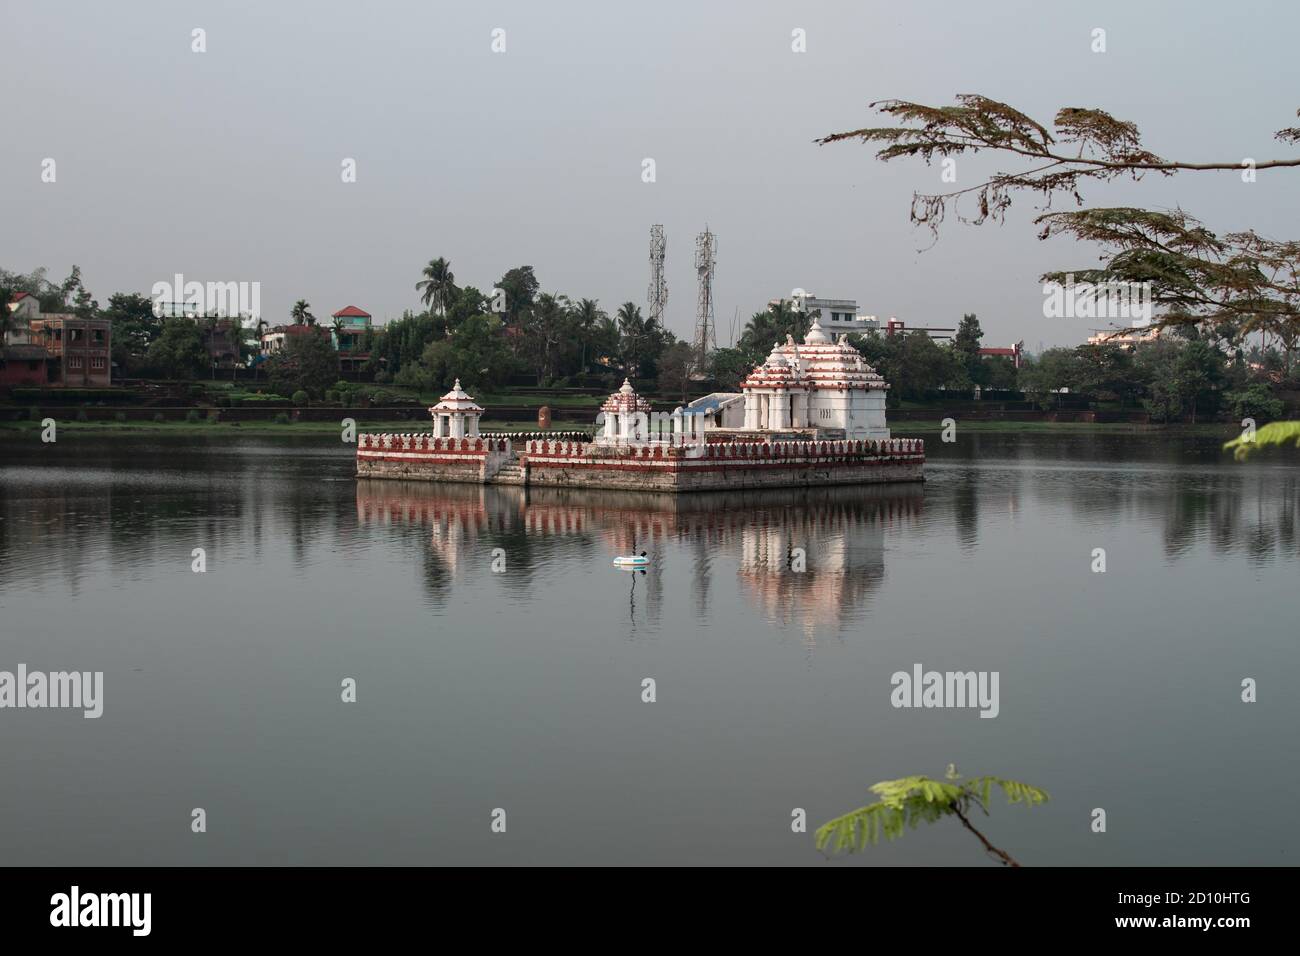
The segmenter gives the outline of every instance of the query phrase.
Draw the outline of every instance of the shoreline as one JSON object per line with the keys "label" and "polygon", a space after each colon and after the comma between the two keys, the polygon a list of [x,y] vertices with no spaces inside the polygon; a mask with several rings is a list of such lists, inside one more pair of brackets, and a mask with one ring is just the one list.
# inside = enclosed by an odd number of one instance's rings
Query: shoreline
{"label": "shoreline", "polygon": [[[138,435],[162,435],[232,437],[247,436],[305,437],[337,434],[342,426],[338,421],[261,422],[117,421],[78,422],[49,415],[56,420],[58,431],[72,434],[116,437]],[[1237,437],[1241,430],[1236,425],[1226,422],[1157,425],[1117,423],[993,421],[983,420],[964,422],[956,419],[957,431],[990,434],[1052,433],[1059,434],[1151,434],[1217,436],[1227,440]],[[901,427],[890,429],[895,438],[920,437],[941,433],[944,427],[941,419],[900,422]],[[0,422],[0,441],[21,438],[41,431],[41,422],[28,420]],[[540,431],[535,422],[497,421],[485,420],[481,423],[484,431]],[[380,420],[356,419],[357,434],[370,431],[389,432],[409,423]],[[427,422],[410,422],[411,433],[423,433],[431,430]],[[570,422],[553,423],[552,432],[575,431]]]}

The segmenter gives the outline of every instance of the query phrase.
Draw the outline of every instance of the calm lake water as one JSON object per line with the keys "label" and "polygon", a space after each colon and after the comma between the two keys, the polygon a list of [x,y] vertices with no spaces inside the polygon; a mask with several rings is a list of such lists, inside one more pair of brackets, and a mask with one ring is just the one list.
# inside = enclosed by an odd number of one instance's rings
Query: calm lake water
{"label": "calm lake water", "polygon": [[[948,447],[932,438],[925,486],[682,497],[355,480],[350,447],[320,441],[62,437],[0,441],[0,669],[104,671],[104,716],[52,710],[0,710],[0,859],[9,864],[420,864],[424,863],[827,864],[811,843],[816,824],[868,801],[868,784],[913,773],[999,773],[1046,787],[1053,801],[1031,811],[996,801],[982,828],[991,840],[1027,864],[1297,864],[1296,812],[1300,603],[1299,470],[1294,456],[1235,465],[1211,438],[1077,434],[971,435]],[[1000,713],[891,707],[892,673],[925,669],[999,671]],[[991,864],[961,826],[949,820],[849,860],[846,864]],[[616,571],[610,559],[635,547],[653,555],[646,575]],[[1241,680],[1258,680],[1258,703],[1241,703]],[[791,832],[792,809],[807,810],[809,833]],[[207,833],[190,832],[193,807],[207,810]],[[1090,812],[1106,809],[1107,833],[1090,832]],[[191,572],[193,548],[206,549],[207,573]],[[343,678],[356,679],[357,703],[341,702]],[[507,832],[490,832],[494,808],[506,810]],[[1106,549],[1106,573],[1091,572],[1094,548]],[[794,548],[806,551],[807,571],[789,570]],[[656,681],[656,702],[641,701],[644,678]]]}

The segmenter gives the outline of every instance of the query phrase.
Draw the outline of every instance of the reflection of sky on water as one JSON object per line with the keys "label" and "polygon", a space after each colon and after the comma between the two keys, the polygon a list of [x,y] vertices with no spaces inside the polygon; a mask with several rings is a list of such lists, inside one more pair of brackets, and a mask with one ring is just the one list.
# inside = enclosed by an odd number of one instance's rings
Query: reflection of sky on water
{"label": "reflection of sky on water", "polygon": [[[1298,834],[1285,800],[1300,779],[1285,758],[1299,714],[1285,677],[1299,662],[1294,640],[1297,471],[1280,456],[1241,467],[1223,460],[1212,440],[1078,435],[965,436],[955,447],[934,443],[924,486],[670,497],[617,493],[354,481],[347,450],[321,443],[73,441],[49,449],[5,444],[0,462],[0,662],[105,671],[105,717],[93,722],[26,710],[0,718],[0,751],[13,767],[0,794],[0,856],[17,863],[821,862],[787,827],[791,807],[805,807],[813,823],[858,804],[872,781],[947,767],[1021,777],[1053,792],[1052,804],[1027,815],[994,808],[989,837],[1028,863],[1287,863]],[[1001,715],[892,709],[889,674],[921,662],[926,668],[1000,671]],[[982,863],[960,835],[933,828],[872,852],[862,863]],[[1238,779],[1273,781],[1252,796],[1255,812],[1206,827],[1201,808],[1238,802]],[[198,804],[221,823],[221,840],[188,840],[188,809]],[[511,841],[493,841],[483,820],[493,806],[511,808]],[[612,557],[644,548],[653,558],[646,575],[613,569]],[[1099,840],[1085,826],[1092,807],[1106,806],[1114,833]],[[356,709],[337,703],[341,675],[358,679]],[[1241,677],[1260,678],[1260,704],[1238,703]],[[1196,800],[1169,801],[1170,788],[1195,774]],[[656,678],[659,703],[640,704],[640,681]],[[190,573],[192,548],[207,550],[208,573]],[[1095,547],[1107,549],[1108,573],[1088,572]],[[806,551],[807,571],[792,571],[796,548]],[[508,570],[492,573],[494,549],[503,551]]]}

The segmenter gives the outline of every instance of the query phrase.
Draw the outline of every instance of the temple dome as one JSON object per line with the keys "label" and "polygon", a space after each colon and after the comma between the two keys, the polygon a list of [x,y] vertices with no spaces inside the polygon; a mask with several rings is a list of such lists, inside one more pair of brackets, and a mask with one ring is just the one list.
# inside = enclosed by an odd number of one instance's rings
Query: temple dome
{"label": "temple dome", "polygon": [[831,339],[821,327],[817,318],[814,318],[810,328],[804,339],[804,344],[809,345],[823,345],[831,343]]}
{"label": "temple dome", "polygon": [[651,407],[649,401],[636,394],[629,380],[625,378],[624,383],[618,391],[609,396],[601,407],[602,411],[615,413],[632,412],[649,412]]}
{"label": "temple dome", "polygon": [[475,403],[471,396],[464,391],[458,378],[457,378],[451,391],[442,396],[438,404],[429,409],[430,413],[438,411],[458,411],[483,412],[482,408]]}

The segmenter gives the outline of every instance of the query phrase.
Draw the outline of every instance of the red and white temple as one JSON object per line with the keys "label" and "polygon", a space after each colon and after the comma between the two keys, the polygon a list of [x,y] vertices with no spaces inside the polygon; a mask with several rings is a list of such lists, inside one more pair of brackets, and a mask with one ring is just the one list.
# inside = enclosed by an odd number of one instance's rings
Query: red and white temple
{"label": "red and white temple", "polygon": [[849,344],[832,342],[815,321],[803,344],[777,345],[764,363],[749,374],[743,386],[744,422],[728,429],[687,407],[657,414],[628,380],[602,404],[594,440],[576,440],[541,431],[528,435],[479,435],[479,421],[484,412],[458,382],[430,411],[434,424],[432,433],[364,434],[358,438],[357,475],[363,477],[652,491],[669,493],[923,481],[924,445],[920,439],[892,439],[885,420],[885,382]]}

